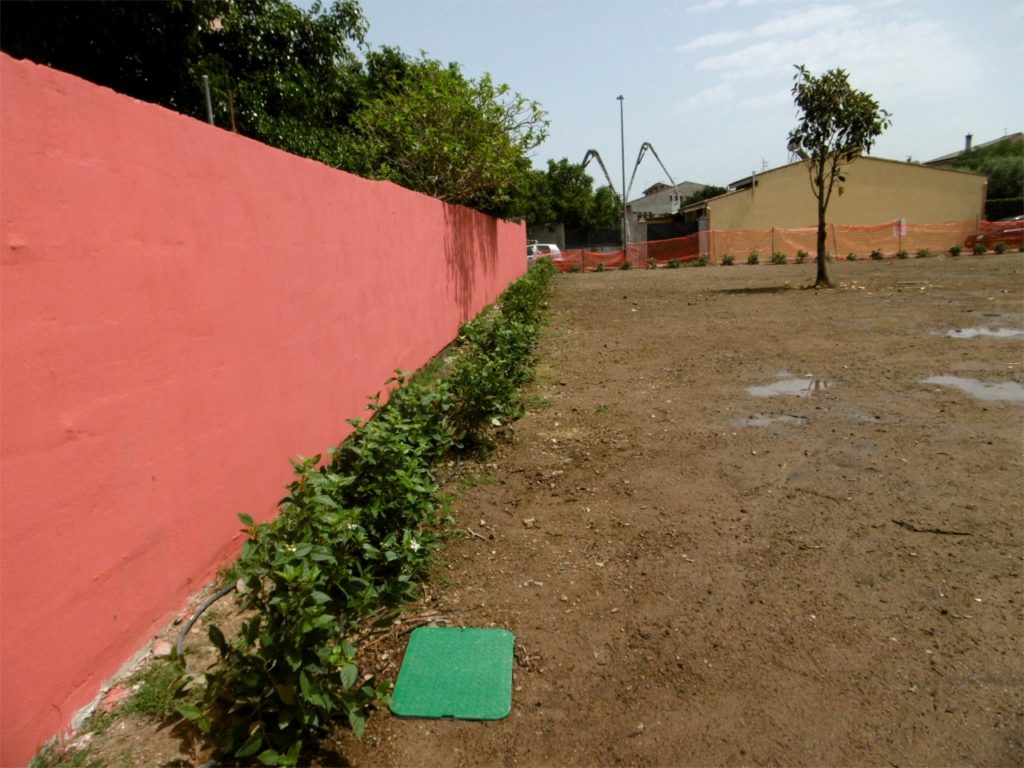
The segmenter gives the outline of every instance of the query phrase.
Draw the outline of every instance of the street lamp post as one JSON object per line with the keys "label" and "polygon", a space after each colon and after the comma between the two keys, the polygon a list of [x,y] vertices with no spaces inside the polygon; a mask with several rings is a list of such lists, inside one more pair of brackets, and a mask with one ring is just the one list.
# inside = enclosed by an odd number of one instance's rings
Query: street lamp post
{"label": "street lamp post", "polygon": [[624,96],[620,95],[617,98],[620,104],[620,131],[621,153],[622,187],[622,208],[621,237],[624,259],[626,256],[628,235],[627,230],[626,205],[625,170],[624,137],[624,115],[623,108]]}

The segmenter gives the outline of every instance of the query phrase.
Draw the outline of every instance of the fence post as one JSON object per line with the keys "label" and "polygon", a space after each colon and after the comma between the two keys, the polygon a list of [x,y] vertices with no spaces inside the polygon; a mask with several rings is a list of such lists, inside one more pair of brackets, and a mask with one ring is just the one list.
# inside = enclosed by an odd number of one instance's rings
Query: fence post
{"label": "fence post", "polygon": [[839,256],[839,250],[837,244],[836,234],[835,229],[835,224],[833,223],[832,225],[833,243],[835,255],[835,258],[838,262]]}
{"label": "fence post", "polygon": [[[775,250],[775,228],[774,225],[771,229],[771,252],[769,257],[774,256]],[[770,262],[770,257],[769,259]]]}

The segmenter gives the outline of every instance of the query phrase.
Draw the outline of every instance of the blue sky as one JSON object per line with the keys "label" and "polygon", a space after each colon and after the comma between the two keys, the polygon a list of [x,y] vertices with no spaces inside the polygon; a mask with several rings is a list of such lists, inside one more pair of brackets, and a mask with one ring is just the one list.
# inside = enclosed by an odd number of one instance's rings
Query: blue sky
{"label": "blue sky", "polygon": [[[1024,129],[1024,0],[867,0],[826,3],[783,0],[362,0],[371,46],[394,45],[413,55],[422,50],[433,58],[459,62],[470,78],[487,73],[545,107],[551,120],[550,137],[534,154],[534,165],[544,167],[548,158],[580,161],[588,148],[599,150],[618,188],[621,182],[619,94],[624,96],[626,175],[628,181],[642,142],[650,141],[676,181],[688,180],[724,185],[766,165],[771,168],[787,162],[786,135],[797,119],[790,92],[795,64],[805,64],[816,73],[839,66],[847,70],[854,87],[871,92],[892,115],[893,125],[879,140],[871,154],[885,158],[925,160],[960,149],[968,132],[977,144]],[[668,180],[649,153],[638,170],[631,197],[649,184]]]}

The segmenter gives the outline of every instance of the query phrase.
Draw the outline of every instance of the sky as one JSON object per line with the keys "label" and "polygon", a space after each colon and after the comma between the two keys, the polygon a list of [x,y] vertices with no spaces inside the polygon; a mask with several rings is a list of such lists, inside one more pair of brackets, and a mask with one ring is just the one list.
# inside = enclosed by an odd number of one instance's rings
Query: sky
{"label": "sky", "polygon": [[[788,163],[787,135],[798,119],[791,92],[796,63],[818,74],[835,67],[846,69],[853,87],[871,93],[892,116],[892,125],[876,142],[871,155],[898,160],[926,160],[961,149],[969,132],[977,144],[1024,130],[1024,0],[864,0],[826,3],[784,0],[361,0],[371,47],[397,46],[403,51],[461,64],[465,75],[474,79],[486,73],[542,106],[550,118],[549,138],[533,152],[534,166],[544,168],[548,159],[582,160],[588,148],[599,151],[618,191],[622,191],[623,137],[627,185],[644,142],[650,142],[675,182],[690,181],[724,186],[752,172]],[[653,183],[669,180],[649,151],[637,168],[629,199]],[[604,177],[595,163],[587,168],[597,180]],[[619,95],[623,95],[621,132]]]}

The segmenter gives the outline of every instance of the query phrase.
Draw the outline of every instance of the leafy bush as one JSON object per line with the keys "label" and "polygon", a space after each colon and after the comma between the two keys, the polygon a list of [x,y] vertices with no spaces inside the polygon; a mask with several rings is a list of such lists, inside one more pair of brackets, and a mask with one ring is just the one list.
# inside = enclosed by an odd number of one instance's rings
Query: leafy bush
{"label": "leafy bush", "polygon": [[950,247],[948,251],[949,255],[953,257],[956,257],[960,255],[962,251],[962,246],[957,244]]}
{"label": "leafy bush", "polygon": [[619,268],[621,270],[628,270],[632,269],[632,263],[627,256]]}
{"label": "leafy bush", "polygon": [[776,265],[781,265],[787,263],[787,257],[785,253],[781,252],[774,252],[771,257],[771,264]]}
{"label": "leafy bush", "polygon": [[847,257],[847,261],[856,261],[859,259],[858,258],[857,254],[853,252],[849,252]]}
{"label": "leafy bush", "polygon": [[804,263],[809,256],[808,252],[804,250],[798,250],[796,258],[798,263]]}
{"label": "leafy bush", "polygon": [[704,267],[708,266],[709,262],[709,257],[707,254],[703,254],[694,261],[694,266],[699,267]]}
{"label": "leafy bush", "polygon": [[986,253],[986,248],[984,244],[980,242],[976,242],[973,247],[972,251],[974,255],[981,255]]}
{"label": "leafy bush", "polygon": [[581,264],[577,264],[573,263],[570,268],[569,271],[573,273],[579,273],[583,271],[583,268]]}
{"label": "leafy bush", "polygon": [[[371,397],[369,419],[352,421],[354,432],[321,463],[321,455],[292,462],[295,474],[275,520],[257,525],[248,515],[239,515],[249,536],[232,571],[239,581],[240,606],[249,613],[236,637],[229,639],[213,624],[208,631],[219,657],[207,672],[199,703],[178,706],[178,712],[212,738],[225,755],[238,759],[254,758],[267,765],[297,765],[303,746],[331,721],[345,722],[361,737],[368,707],[387,698],[388,685],[360,677],[352,638],[361,619],[412,598],[441,535],[445,508],[438,498],[437,466],[448,451],[484,442],[488,431],[523,412],[515,389],[529,379],[548,285],[554,266],[544,259],[503,293],[496,307],[462,327],[459,342],[462,348],[447,377],[430,380],[396,375],[387,405]],[[195,682],[183,679],[177,690],[182,696]]]}
{"label": "leafy bush", "polygon": [[666,266],[670,269],[677,269],[681,267],[682,263],[679,259],[672,259],[668,261]]}
{"label": "leafy bush", "polygon": [[730,266],[734,264],[734,256],[730,254],[724,254],[721,260],[721,266]]}
{"label": "leafy bush", "polygon": [[598,262],[596,266],[594,271],[598,272],[602,272],[606,270],[605,266],[603,262]]}
{"label": "leafy bush", "polygon": [[656,269],[658,265],[657,260],[653,257],[649,257],[647,260],[647,269]]}
{"label": "leafy bush", "polygon": [[870,256],[871,260],[883,260],[884,256],[883,252],[876,248],[871,251]]}
{"label": "leafy bush", "polygon": [[747,259],[746,263],[749,265],[755,265],[759,263],[759,253],[755,250],[750,252]]}
{"label": "leafy bush", "polygon": [[897,259],[908,259],[908,252],[903,249],[899,249],[895,255]]}
{"label": "leafy bush", "polygon": [[929,248],[920,248],[916,254],[918,258],[929,258],[933,255]]}
{"label": "leafy bush", "polygon": [[1007,252],[1008,248],[1007,243],[1000,241],[995,244],[993,251],[998,254],[1003,254]]}

